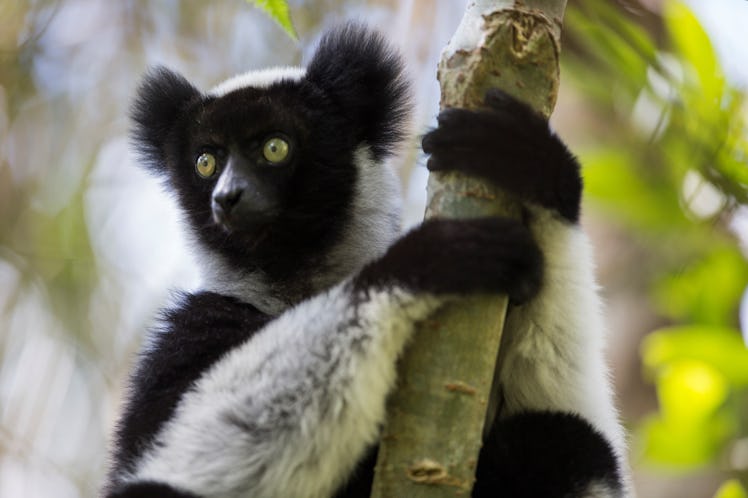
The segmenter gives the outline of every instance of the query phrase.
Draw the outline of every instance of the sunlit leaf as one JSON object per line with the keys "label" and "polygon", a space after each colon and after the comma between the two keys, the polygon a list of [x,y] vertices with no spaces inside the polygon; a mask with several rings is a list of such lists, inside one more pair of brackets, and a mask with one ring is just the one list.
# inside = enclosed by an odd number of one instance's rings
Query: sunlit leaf
{"label": "sunlit leaf", "polygon": [[677,274],[664,277],[657,283],[654,293],[655,302],[659,311],[669,317],[680,320],[687,320],[702,324],[722,325],[736,323],[738,303],[748,282],[748,266],[741,252],[735,247],[726,246],[717,248],[688,267],[679,271]]}
{"label": "sunlit leaf", "polygon": [[672,420],[656,416],[652,416],[643,422],[639,430],[639,437],[643,446],[643,454],[647,462],[685,470],[711,463],[718,456],[726,441],[734,431],[734,421],[724,416],[716,416],[697,424],[689,425],[680,424]]}
{"label": "sunlit leaf", "polygon": [[698,361],[719,372],[730,385],[740,388],[748,386],[748,351],[739,332],[733,329],[714,326],[689,325],[664,328],[650,334],[642,341],[642,358],[646,371],[652,376],[657,376],[675,362],[684,361]]}
{"label": "sunlit leaf", "polygon": [[657,376],[657,391],[661,409],[658,415],[650,417],[641,428],[645,444],[645,454],[650,461],[678,466],[695,466],[704,464],[713,460],[728,439],[735,431],[736,423],[730,412],[718,411],[727,399],[728,391],[728,382],[719,371],[708,364],[697,360],[681,359],[670,362]]}
{"label": "sunlit leaf", "polygon": [[727,380],[718,370],[707,363],[702,361],[689,359],[680,359],[670,362],[667,367],[663,369],[657,380],[657,391],[663,417],[669,420],[671,424],[677,424],[685,427],[701,423],[712,415],[724,402],[727,396],[728,388]]}
{"label": "sunlit leaf", "polygon": [[294,40],[298,39],[296,32],[292,23],[288,4],[286,0],[245,0],[249,3],[262,10],[283,28],[290,37]]}
{"label": "sunlit leaf", "polygon": [[714,498],[748,498],[748,494],[746,491],[737,479],[731,479],[722,484],[716,493]]}
{"label": "sunlit leaf", "polygon": [[698,79],[699,89],[704,99],[711,104],[719,105],[724,89],[725,82],[720,65],[709,38],[696,17],[686,5],[679,0],[671,0],[665,3],[664,14],[665,24],[672,41],[680,55],[692,66]]}

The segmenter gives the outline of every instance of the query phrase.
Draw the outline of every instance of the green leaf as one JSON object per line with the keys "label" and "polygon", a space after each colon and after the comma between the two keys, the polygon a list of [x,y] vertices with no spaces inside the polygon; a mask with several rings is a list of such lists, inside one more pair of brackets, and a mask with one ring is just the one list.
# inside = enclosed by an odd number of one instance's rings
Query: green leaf
{"label": "green leaf", "polygon": [[715,498],[748,498],[748,494],[746,491],[737,479],[730,479],[721,485],[714,497]]}
{"label": "green leaf", "polygon": [[655,58],[657,50],[655,43],[643,27],[633,22],[623,15],[617,6],[613,3],[595,0],[582,2],[584,7],[591,13],[590,17],[594,17],[596,22],[602,22],[610,30],[610,34],[618,34],[647,61],[653,62]]}
{"label": "green leaf", "polygon": [[719,105],[724,91],[725,81],[720,65],[709,38],[696,17],[685,4],[678,0],[672,0],[665,3],[664,16],[665,24],[671,39],[677,51],[691,66],[695,72],[702,98],[711,105]]}
{"label": "green leaf", "polygon": [[680,424],[676,421],[655,415],[648,418],[643,422],[639,429],[638,436],[643,444],[643,455],[648,462],[674,467],[679,467],[685,470],[709,464],[718,456],[726,441],[734,432],[734,423],[732,419],[722,415],[713,417],[700,423],[691,425]]}
{"label": "green leaf", "polygon": [[728,383],[720,372],[705,362],[687,359],[679,359],[668,364],[661,372],[657,380],[657,391],[661,409],[659,414],[648,418],[643,425],[641,434],[645,443],[644,454],[652,462],[684,467],[691,467],[707,464],[717,456],[727,440],[733,435],[737,424],[734,416],[728,411],[718,411],[727,399],[728,391]]}
{"label": "green leaf", "polygon": [[608,75],[617,75],[616,84],[625,86],[628,92],[635,93],[643,86],[646,81],[647,62],[640,52],[632,45],[632,41],[619,34],[617,30],[598,16],[584,13],[576,9],[569,9],[565,15],[565,25],[576,35],[576,39],[594,59],[596,64],[604,69]]}
{"label": "green leaf", "polygon": [[728,392],[728,383],[722,373],[705,361],[685,358],[681,358],[670,362],[662,371],[657,381],[657,391],[663,417],[669,420],[672,425],[678,425],[682,427],[690,427],[698,425],[709,418],[726,400]]}
{"label": "green leaf", "polygon": [[291,19],[288,4],[286,0],[245,0],[249,3],[262,10],[278,24],[282,27],[291,38],[296,41],[298,38]]}
{"label": "green leaf", "polygon": [[671,364],[682,361],[697,361],[707,365],[719,373],[734,388],[748,387],[748,351],[739,332],[731,328],[697,325],[666,327],[650,334],[642,341],[642,358],[645,369],[649,375],[659,377]]}
{"label": "green leaf", "polygon": [[656,285],[654,292],[654,300],[660,312],[673,319],[712,325],[729,325],[736,322],[738,305],[748,281],[748,265],[739,249],[731,246],[722,246],[712,250],[690,266],[679,270],[678,274],[665,276]]}

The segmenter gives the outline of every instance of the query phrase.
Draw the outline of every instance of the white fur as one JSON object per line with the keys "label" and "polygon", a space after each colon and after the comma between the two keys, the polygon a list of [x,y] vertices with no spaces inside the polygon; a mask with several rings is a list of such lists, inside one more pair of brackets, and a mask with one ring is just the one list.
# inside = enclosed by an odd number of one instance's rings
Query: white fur
{"label": "white fur", "polygon": [[393,169],[387,164],[375,161],[368,146],[362,145],[354,152],[354,162],[357,172],[357,176],[349,218],[340,239],[330,251],[325,261],[326,270],[315,279],[315,288],[325,288],[356,272],[365,264],[384,254],[387,249],[400,233],[402,198],[399,186],[399,181]]}
{"label": "white fur", "polygon": [[273,316],[279,315],[291,304],[282,298],[282,293],[277,291],[269,282],[264,272],[258,270],[241,272],[232,266],[219,254],[206,248],[203,244],[194,240],[193,245],[198,248],[197,254],[200,254],[199,261],[202,283],[201,290],[207,291],[234,297],[240,300],[251,304],[263,313]]}
{"label": "white fur", "polygon": [[273,84],[283,80],[298,81],[304,77],[306,73],[306,68],[298,67],[286,66],[288,67],[276,67],[250,71],[230,78],[211,89],[207,94],[216,97],[221,97],[233,91],[248,87],[257,88],[266,88]]}
{"label": "white fur", "polygon": [[327,497],[345,480],[368,445],[374,443],[385,414],[385,399],[395,383],[395,361],[411,334],[414,321],[424,318],[438,307],[441,300],[414,296],[398,289],[372,292],[365,296],[352,295],[349,284],[344,283],[289,310],[262,330],[248,342],[232,351],[210,369],[181,400],[172,419],[164,426],[130,478],[134,480],[155,480],[211,497]]}
{"label": "white fur", "polygon": [[610,487],[606,482],[591,482],[579,497],[580,498],[622,498],[626,495]]}

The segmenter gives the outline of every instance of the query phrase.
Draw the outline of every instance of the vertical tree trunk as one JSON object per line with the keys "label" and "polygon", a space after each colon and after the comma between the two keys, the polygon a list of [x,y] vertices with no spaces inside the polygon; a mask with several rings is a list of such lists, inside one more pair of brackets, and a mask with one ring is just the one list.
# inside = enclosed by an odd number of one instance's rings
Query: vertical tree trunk
{"label": "vertical tree trunk", "polygon": [[[398,388],[391,398],[379,453],[372,496],[378,498],[470,496],[486,417],[495,414],[491,391],[507,303],[506,297],[481,296],[468,298],[442,310],[420,327],[401,361]],[[438,73],[442,94],[441,107],[480,107],[487,88],[498,87],[527,102],[546,116],[550,115],[557,95],[559,69],[560,33],[566,0],[475,0],[470,4],[458,29],[442,55]],[[495,187],[455,173],[433,174],[429,177],[427,217],[517,216],[519,210]],[[511,167],[497,158],[497,167]]]}

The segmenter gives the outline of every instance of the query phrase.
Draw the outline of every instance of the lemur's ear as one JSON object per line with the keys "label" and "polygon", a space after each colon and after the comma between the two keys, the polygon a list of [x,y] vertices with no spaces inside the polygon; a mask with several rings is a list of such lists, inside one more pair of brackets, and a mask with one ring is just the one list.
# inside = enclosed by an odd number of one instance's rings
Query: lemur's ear
{"label": "lemur's ear", "polygon": [[403,74],[403,62],[398,52],[388,45],[380,34],[356,23],[348,23],[331,30],[324,35],[307,70],[307,79],[325,92],[343,115],[349,119],[352,131],[357,139],[367,143],[376,157],[387,156],[403,137],[411,109],[410,86]]}
{"label": "lemur's ear", "polygon": [[147,169],[153,173],[160,174],[164,172],[166,168],[165,149],[175,124],[187,105],[201,95],[199,91],[180,75],[164,67],[160,66],[149,70],[140,85],[135,99],[132,106],[130,115],[134,125],[131,136],[134,144],[141,155]]}

